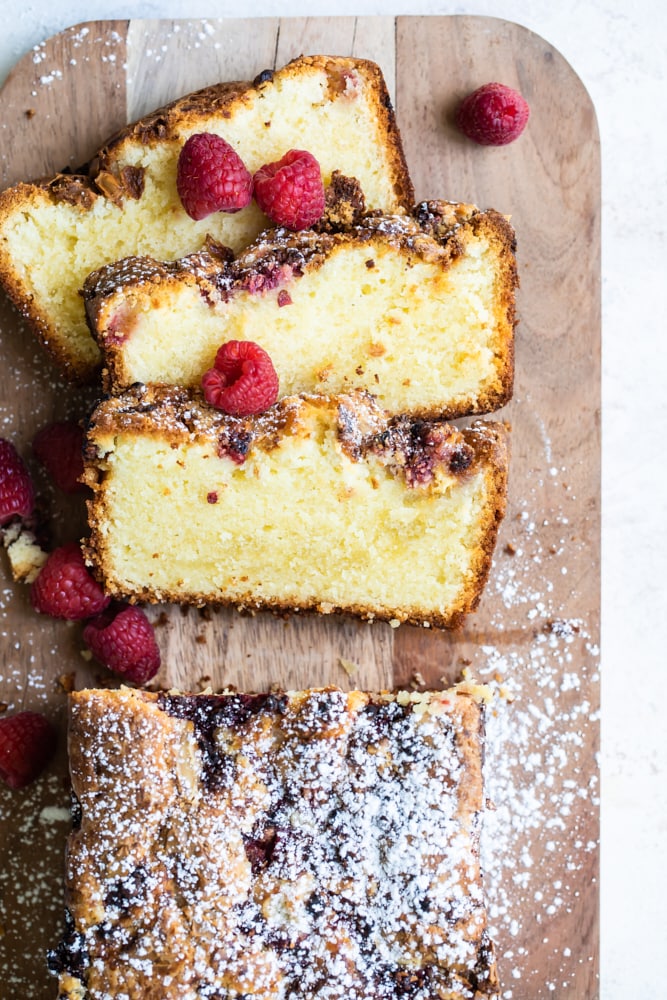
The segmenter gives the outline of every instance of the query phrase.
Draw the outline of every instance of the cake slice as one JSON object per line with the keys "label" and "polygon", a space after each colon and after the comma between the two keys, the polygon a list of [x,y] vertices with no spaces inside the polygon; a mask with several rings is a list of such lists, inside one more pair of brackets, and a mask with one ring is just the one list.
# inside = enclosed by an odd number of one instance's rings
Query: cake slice
{"label": "cake slice", "polygon": [[479,856],[479,836],[484,805],[482,767],[484,688],[467,683],[439,693],[372,694],[326,689],[270,694],[195,695],[87,689],[70,696],[69,756],[75,806],[74,828],[69,838],[66,873],[67,934],[49,962],[59,976],[61,1000],[112,998],[165,1000],[216,997],[381,1000],[490,1000],[499,997],[497,973],[489,935]]}
{"label": "cake slice", "polygon": [[99,351],[88,330],[79,292],[88,273],[106,263],[132,254],[148,254],[168,261],[200,249],[207,235],[239,251],[269,224],[255,203],[235,214],[216,213],[197,223],[185,215],[176,190],[176,163],[185,140],[195,132],[215,132],[232,144],[251,172],[294,148],[307,148],[319,161],[326,185],[335,170],[360,182],[368,207],[394,211],[411,206],[413,194],[389,97],[379,67],[360,59],[312,56],[298,58],[279,71],[261,73],[253,83],[220,84],[181,99],[124,129],[109,141],[79,175],[60,175],[44,181],[18,185],[0,194],[0,281],[65,373],[78,378],[91,377],[99,362]]}
{"label": "cake slice", "polygon": [[110,595],[139,601],[217,604],[291,611],[345,612],[371,618],[452,628],[477,605],[488,572],[497,529],[505,508],[507,458],[504,426],[483,421],[461,431],[443,423],[389,417],[368,394],[287,397],[256,418],[229,417],[203,403],[200,396],[181,388],[139,386],[101,403],[91,418],[86,445],[85,480],[95,494],[88,507],[91,532],[84,554]]}
{"label": "cake slice", "polygon": [[513,231],[506,219],[495,211],[480,212],[474,206],[432,202],[419,204],[410,216],[370,214],[343,232],[268,231],[231,263],[213,247],[174,263],[159,263],[149,258],[130,258],[108,265],[89,276],[83,289],[89,323],[104,356],[103,378],[108,391],[118,392],[136,382],[199,386],[203,372],[212,367],[218,347],[226,340],[254,340],[269,353],[279,377],[281,393],[320,392],[335,394],[354,388],[368,388],[390,412],[451,417],[492,411],[507,402],[512,394],[516,272]]}

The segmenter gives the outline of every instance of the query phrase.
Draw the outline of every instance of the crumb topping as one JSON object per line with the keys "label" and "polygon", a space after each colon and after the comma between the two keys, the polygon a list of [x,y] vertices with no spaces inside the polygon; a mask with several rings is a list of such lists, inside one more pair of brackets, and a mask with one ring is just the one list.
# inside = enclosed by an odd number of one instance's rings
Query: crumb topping
{"label": "crumb topping", "polygon": [[235,258],[229,249],[209,239],[201,250],[174,261],[161,262],[146,256],[133,256],[106,265],[89,275],[85,282],[83,294],[87,302],[104,299],[128,286],[186,277],[193,279],[199,284],[202,295],[213,305],[239,292],[262,293],[287,285],[291,279],[319,266],[338,247],[347,244],[368,244],[370,252],[374,243],[391,244],[404,251],[427,260],[439,260],[445,265],[462,251],[455,235],[463,223],[493,219],[493,223],[508,231],[507,223],[495,211],[481,212],[473,205],[437,201],[423,202],[416,206],[411,214],[388,215],[377,211],[363,212],[363,194],[354,178],[338,177],[325,220],[319,228],[296,232],[281,227],[265,231]]}
{"label": "crumb topping", "polygon": [[179,387],[138,385],[106,401],[93,415],[90,437],[100,443],[87,446],[86,457],[94,464],[105,433],[130,432],[142,428],[145,416],[150,414],[150,422],[143,428],[152,433],[168,433],[174,437],[217,438],[217,453],[241,464],[253,448],[268,450],[277,447],[285,436],[307,432],[307,425],[317,418],[318,411],[333,411],[325,419],[335,427],[341,449],[353,462],[377,459],[396,476],[401,476],[409,488],[427,487],[444,477],[462,478],[475,468],[495,439],[494,425],[478,421],[463,430],[439,421],[416,420],[403,416],[392,418],[378,404],[372,395],[362,390],[331,397],[305,395],[285,397],[258,415],[243,417],[224,414],[205,403],[200,392]]}
{"label": "crumb topping", "polygon": [[360,224],[366,211],[365,197],[358,179],[345,176],[339,170],[333,170],[331,181],[325,192],[325,214],[318,228],[329,229],[344,229]]}
{"label": "crumb topping", "polygon": [[41,184],[57,202],[63,202],[86,209],[90,208],[94,202],[97,194],[92,183],[87,176],[62,173],[46,180]]}

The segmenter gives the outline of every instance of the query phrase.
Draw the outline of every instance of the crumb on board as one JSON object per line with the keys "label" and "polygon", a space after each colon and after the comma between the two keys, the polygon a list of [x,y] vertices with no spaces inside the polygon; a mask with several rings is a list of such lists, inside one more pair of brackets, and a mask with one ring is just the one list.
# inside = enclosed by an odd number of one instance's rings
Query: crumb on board
{"label": "crumb on board", "polygon": [[59,676],[57,680],[58,685],[63,692],[68,694],[75,690],[75,682],[76,676],[75,672],[70,672],[68,673],[64,673]]}
{"label": "crumb on board", "polygon": [[359,670],[359,666],[354,662],[339,656],[338,661],[340,666],[345,672],[349,677],[353,677]]}

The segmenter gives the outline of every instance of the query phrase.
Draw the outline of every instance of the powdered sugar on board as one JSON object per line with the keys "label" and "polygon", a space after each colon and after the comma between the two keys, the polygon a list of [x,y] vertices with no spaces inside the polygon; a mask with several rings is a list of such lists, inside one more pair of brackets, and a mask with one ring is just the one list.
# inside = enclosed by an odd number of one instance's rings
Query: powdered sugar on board
{"label": "powdered sugar on board", "polygon": [[[598,711],[589,698],[599,682],[598,672],[585,664],[598,653],[594,645],[580,658],[582,646],[589,645],[581,623],[560,623],[567,631],[555,632],[548,625],[527,656],[514,652],[507,654],[492,647],[484,649],[488,666],[477,671],[481,679],[508,678],[496,686],[503,692],[487,722],[486,793],[490,807],[485,816],[482,844],[492,938],[499,944],[499,958],[504,969],[523,982],[519,991],[504,973],[503,998],[537,995],[540,987],[556,995],[571,986],[582,961],[594,961],[594,953],[582,956],[575,939],[563,945],[558,928],[562,917],[579,909],[583,892],[597,881],[597,837],[590,838],[590,818],[599,808],[599,782],[597,755],[592,757],[591,746],[596,744]],[[551,973],[545,983],[542,956],[529,954],[523,943],[529,913],[541,930],[544,958]]]}
{"label": "powdered sugar on board", "polygon": [[0,789],[0,920],[0,969],[2,973],[3,995],[42,998],[55,994],[55,986],[46,973],[46,949],[60,932],[62,924],[62,900],[64,844],[71,825],[69,805],[69,792],[60,774],[51,772],[21,793],[11,792],[3,785]]}
{"label": "powdered sugar on board", "polygon": [[[488,717],[485,773],[488,808],[482,838],[491,934],[499,947],[503,999],[571,994],[584,964],[594,964],[596,943],[583,902],[590,891],[597,893],[599,842],[595,820],[599,807],[599,654],[596,610],[587,618],[587,609],[576,592],[580,559],[588,549],[581,530],[581,519],[569,484],[568,468],[546,466],[550,442],[544,441],[545,471],[522,496],[515,499],[488,586],[492,596],[491,628],[471,657],[471,672],[497,690],[498,696]],[[538,926],[542,948],[528,950],[524,944],[528,926]],[[531,493],[553,492],[546,519]],[[562,925],[578,926],[577,937],[563,938]],[[518,644],[517,633],[529,627],[530,642]],[[567,614],[569,608],[577,608],[582,617]],[[587,941],[589,952],[582,952],[581,942]],[[568,596],[562,582],[570,578]]]}
{"label": "powdered sugar on board", "polygon": [[[115,30],[102,33],[91,33],[90,27],[83,25],[68,30],[68,47],[73,53],[67,61],[67,65],[74,67],[80,62],[88,65],[95,56],[103,62],[116,62],[118,46],[124,53],[124,38]],[[63,69],[57,65],[53,66],[47,43],[43,41],[32,48],[32,63],[41,69],[36,82],[40,87],[47,87],[64,79]],[[38,96],[38,89],[33,89],[32,96]]]}

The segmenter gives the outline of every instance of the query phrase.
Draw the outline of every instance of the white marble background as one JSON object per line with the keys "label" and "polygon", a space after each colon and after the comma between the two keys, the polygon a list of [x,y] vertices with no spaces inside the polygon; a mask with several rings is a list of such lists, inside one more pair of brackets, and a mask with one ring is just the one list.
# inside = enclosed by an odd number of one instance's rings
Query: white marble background
{"label": "white marble background", "polygon": [[488,14],[523,24],[558,48],[582,79],[596,106],[601,133],[603,172],[603,677],[602,1000],[630,1000],[667,995],[662,967],[667,947],[666,917],[667,873],[667,732],[661,720],[663,671],[667,666],[667,447],[667,323],[658,296],[667,283],[667,8],[662,0],[520,0],[475,0],[449,5],[438,0],[405,0],[388,5],[378,0],[257,0],[251,7],[222,0],[145,0],[135,3],[114,3],[110,0],[32,0],[25,4],[0,0],[0,83],[19,57],[52,34],[84,20],[111,18],[413,14]]}

